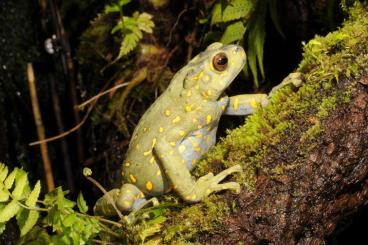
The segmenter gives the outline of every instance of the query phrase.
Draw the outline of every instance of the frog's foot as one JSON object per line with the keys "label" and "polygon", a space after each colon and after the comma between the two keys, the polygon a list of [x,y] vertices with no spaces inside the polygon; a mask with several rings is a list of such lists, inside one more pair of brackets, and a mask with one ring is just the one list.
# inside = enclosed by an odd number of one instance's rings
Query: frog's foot
{"label": "frog's foot", "polygon": [[302,85],[303,81],[301,77],[301,73],[297,72],[293,73],[291,73],[278,85],[274,87],[273,87],[268,96],[269,98],[272,97],[273,94],[280,89],[290,84],[291,84],[296,87],[300,87]]}
{"label": "frog's foot", "polygon": [[124,219],[127,224],[131,224],[135,222],[137,219],[137,212],[138,212],[143,208],[148,205],[152,203],[153,206],[155,206],[159,205],[158,199],[154,197],[148,200],[145,200],[145,199],[140,202],[135,206],[133,210],[129,215],[125,216],[124,215]]}
{"label": "frog's foot", "polygon": [[200,201],[205,197],[209,195],[214,192],[225,190],[232,190],[236,193],[240,193],[240,185],[235,182],[231,182],[220,184],[221,181],[229,175],[238,172],[242,171],[241,165],[236,165],[221,172],[215,176],[211,173],[201,177],[197,181],[194,188],[190,194],[185,196],[184,199],[189,202],[196,202]]}

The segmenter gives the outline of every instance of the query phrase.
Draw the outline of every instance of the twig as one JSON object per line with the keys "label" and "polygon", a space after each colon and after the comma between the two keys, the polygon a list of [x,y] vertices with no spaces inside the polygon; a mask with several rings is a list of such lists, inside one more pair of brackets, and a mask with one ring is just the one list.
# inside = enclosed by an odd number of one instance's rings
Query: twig
{"label": "twig", "polygon": [[[30,93],[32,104],[34,119],[36,125],[38,137],[40,141],[44,141],[45,137],[45,130],[42,121],[36,89],[34,71],[31,63],[27,63],[27,75]],[[48,191],[54,190],[54,182],[51,164],[48,154],[48,151],[46,142],[42,142],[40,146],[41,153],[45,175]]]}
{"label": "twig", "polygon": [[186,12],[190,10],[195,9],[193,7],[189,9],[188,10],[187,5],[179,14],[176,20],[176,21],[173,26],[170,30],[169,37],[169,39],[166,45],[166,47],[169,47],[170,43],[171,44],[173,32],[176,28],[179,23],[179,21],[182,15]]}
{"label": "twig", "polygon": [[122,87],[124,87],[130,84],[130,82],[126,82],[115,86],[109,89],[94,96],[89,99],[81,104],[77,106],[78,111],[79,110],[82,110],[84,106],[85,106],[90,103],[98,99],[104,95],[109,93],[114,90],[116,90]]}

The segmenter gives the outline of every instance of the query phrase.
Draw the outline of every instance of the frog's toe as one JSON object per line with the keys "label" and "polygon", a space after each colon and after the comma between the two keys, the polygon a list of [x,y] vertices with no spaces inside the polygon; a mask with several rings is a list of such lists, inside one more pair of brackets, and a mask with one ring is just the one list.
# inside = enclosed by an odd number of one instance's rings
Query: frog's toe
{"label": "frog's toe", "polygon": [[212,192],[218,192],[224,190],[232,190],[234,193],[239,194],[241,189],[240,184],[235,182],[227,182],[229,183],[219,184],[218,184],[211,188],[212,190]]}
{"label": "frog's toe", "polygon": [[241,172],[242,170],[241,166],[239,165],[235,165],[221,172],[215,176],[213,177],[212,181],[216,183],[218,183],[220,182],[229,175],[230,175],[237,172]]}

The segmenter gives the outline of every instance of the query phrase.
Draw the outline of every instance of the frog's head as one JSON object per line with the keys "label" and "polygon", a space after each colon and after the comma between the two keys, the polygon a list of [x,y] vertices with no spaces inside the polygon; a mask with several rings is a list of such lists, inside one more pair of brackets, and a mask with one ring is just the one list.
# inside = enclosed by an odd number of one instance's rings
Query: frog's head
{"label": "frog's head", "polygon": [[188,65],[190,69],[184,83],[184,89],[196,89],[206,99],[218,99],[223,92],[232,82],[242,69],[246,61],[246,56],[245,52],[241,46],[232,44],[233,45],[224,45],[220,43],[213,43],[204,51],[191,60]]}

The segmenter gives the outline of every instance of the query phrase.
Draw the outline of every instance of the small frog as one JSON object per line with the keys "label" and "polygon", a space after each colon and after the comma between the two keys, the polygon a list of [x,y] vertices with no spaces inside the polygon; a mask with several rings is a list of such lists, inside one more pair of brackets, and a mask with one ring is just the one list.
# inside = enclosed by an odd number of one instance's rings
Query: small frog
{"label": "small frog", "polygon": [[[237,45],[224,45],[220,43],[212,43],[206,50],[195,57],[175,75],[166,91],[159,97],[143,115],[133,133],[126,159],[122,166],[122,175],[126,182],[120,189],[113,189],[98,201],[95,207],[95,213],[109,216],[117,214],[106,196],[110,195],[111,199],[120,211],[130,211],[139,209],[148,203],[157,203],[155,196],[163,195],[173,189],[184,201],[192,203],[199,202],[212,193],[224,190],[231,190],[240,193],[240,185],[235,182],[219,183],[229,175],[242,170],[239,164],[225,170],[216,175],[210,173],[196,180],[191,176],[191,171],[206,152],[215,144],[217,128],[221,115],[246,115],[252,113],[259,105],[264,106],[269,102],[267,94],[261,94],[241,95],[229,97],[224,95],[224,91],[231,83],[242,69],[246,61],[246,55],[242,47]],[[147,201],[146,196],[153,197]]]}

